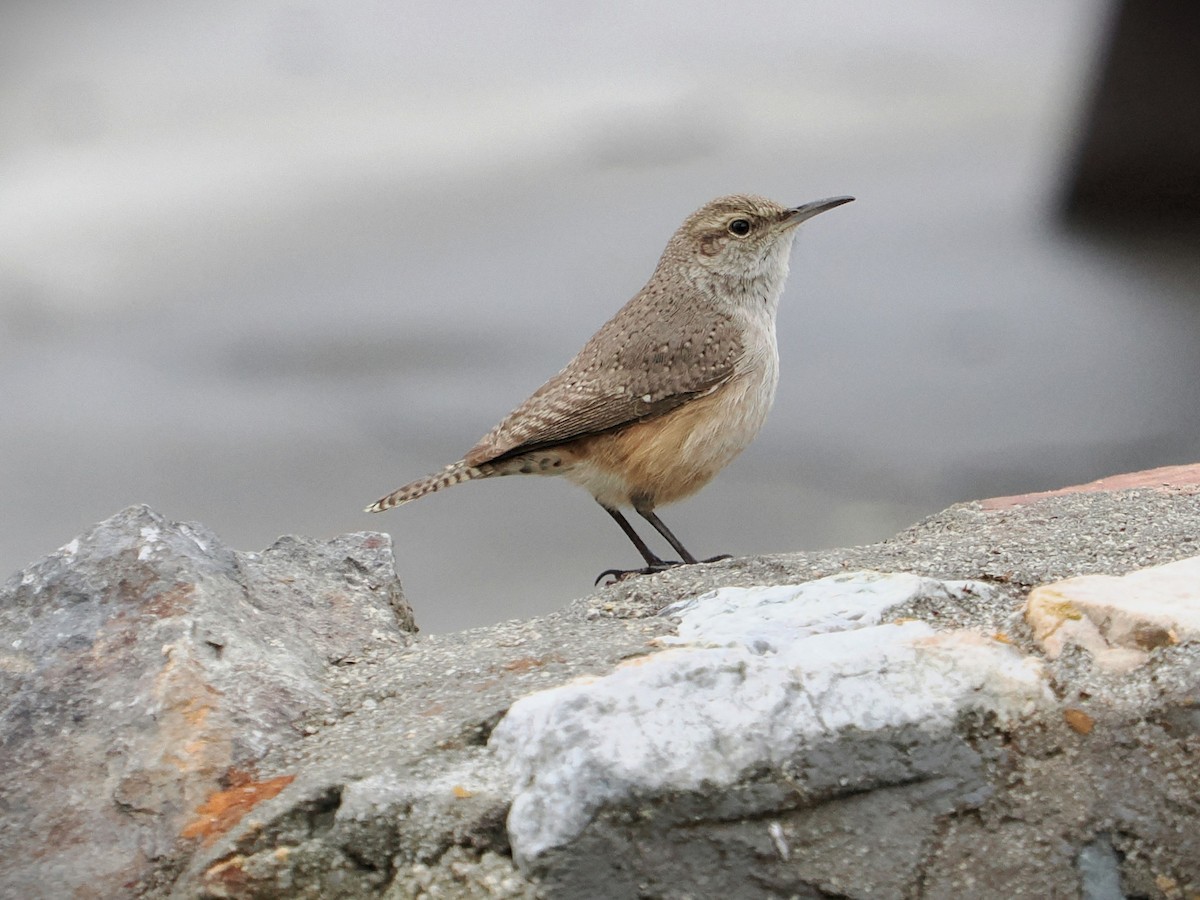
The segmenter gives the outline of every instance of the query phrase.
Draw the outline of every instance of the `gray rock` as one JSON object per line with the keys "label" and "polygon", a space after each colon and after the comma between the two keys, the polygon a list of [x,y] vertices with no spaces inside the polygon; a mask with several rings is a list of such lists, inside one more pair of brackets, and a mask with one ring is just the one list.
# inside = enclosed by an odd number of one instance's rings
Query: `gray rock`
{"label": "gray rock", "polygon": [[122,896],[167,884],[197,842],[211,839],[251,802],[281,790],[291,777],[274,777],[259,768],[267,753],[300,740],[306,722],[341,715],[336,682],[340,668],[372,654],[395,651],[409,641],[413,623],[392,568],[390,545],[380,535],[346,535],[328,543],[286,537],[261,554],[237,554],[202,526],[170,523],[146,507],[132,507],[107,520],[40,562],[15,575],[0,591],[0,735],[5,776],[0,821],[0,895],[32,897],[54,884],[52,893]]}
{"label": "gray rock", "polygon": [[[0,596],[0,663],[7,704],[1,722],[6,779],[0,785],[0,895],[39,896],[47,885],[94,896],[201,897],[945,897],[1187,896],[1200,892],[1200,647],[1185,640],[1153,647],[1144,666],[1122,675],[1104,669],[1078,647],[1047,660],[1022,616],[1026,594],[1038,583],[1088,573],[1112,574],[1195,555],[1200,537],[1200,497],[1194,491],[1145,489],[1050,497],[994,510],[975,503],[952,508],[877,546],[740,560],[680,569],[606,588],[546,617],[409,641],[384,538],[355,534],[326,545],[298,540],[292,560],[234,553],[196,526],[170,526],[146,510],[130,510],[9,582]],[[719,780],[634,782],[596,796],[584,822],[515,864],[507,819],[520,788],[488,742],[495,730],[532,760],[549,735],[572,754],[572,736],[504,717],[541,691],[659,665],[655,658],[691,651],[662,641],[679,635],[680,621],[658,610],[726,586],[788,585],[861,568],[985,582],[988,589],[915,593],[868,623],[952,644],[963,661],[959,628],[1036,666],[1049,690],[1027,706],[969,702],[972,681],[964,679],[938,714],[895,719],[885,687],[918,692],[889,655],[869,701],[889,716],[808,729],[789,748],[755,733],[750,756],[735,732],[713,731],[740,762]],[[776,633],[759,629],[747,647],[757,657],[781,652]],[[99,579],[71,556],[112,560],[112,576]],[[537,767],[543,799],[554,798],[552,759]],[[783,695],[799,707],[812,671]],[[599,762],[570,777],[595,778]]]}
{"label": "gray rock", "polygon": [[[829,797],[950,776],[970,782],[966,769],[949,764],[963,756],[954,723],[968,716],[986,716],[1004,727],[1052,702],[1041,664],[1004,643],[965,631],[938,633],[922,622],[878,624],[881,614],[915,597],[952,596],[943,583],[914,576],[860,572],[780,588],[724,589],[663,611],[677,613],[680,636],[660,639],[669,649],[604,676],[540,692],[515,702],[493,733],[490,744],[513,775],[514,796],[507,827],[515,858],[526,868],[540,872],[546,852],[573,842],[602,809],[625,806],[627,798],[687,795],[703,790],[717,804],[727,788],[752,775],[758,785],[775,784],[787,795]],[[771,804],[758,808],[740,803],[736,817],[758,819],[779,810]]]}

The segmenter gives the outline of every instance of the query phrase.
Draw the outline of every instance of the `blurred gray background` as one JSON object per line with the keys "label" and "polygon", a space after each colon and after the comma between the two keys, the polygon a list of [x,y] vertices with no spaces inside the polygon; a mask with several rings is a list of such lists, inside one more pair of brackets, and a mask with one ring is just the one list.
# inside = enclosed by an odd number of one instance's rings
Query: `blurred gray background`
{"label": "blurred gray background", "polygon": [[663,517],[697,555],[759,553],[873,542],[955,501],[1060,486],[1126,470],[1196,460],[1200,331],[1195,244],[1134,229],[1114,237],[1064,229],[1057,218],[1111,10],[1094,0],[848,4],[839,0],[720,3],[385,2],[115,3],[6,3],[0,33],[0,578],[128,504],[145,501],[172,519],[202,521],[239,549],[261,549],[280,535],[385,529],[395,537],[398,570],[423,629],[446,630],[548,610],[587,592],[600,569],[639,563],[633,547],[585,493],[558,479],[510,478],[464,486],[375,518],[359,511],[378,496],[456,458],[568,358],[646,280],[668,236],[688,212],[717,194],[750,190],[792,204],[843,193],[859,201],[813,220],[798,238],[778,326],[783,370],[775,410],[758,442],[702,493]]}

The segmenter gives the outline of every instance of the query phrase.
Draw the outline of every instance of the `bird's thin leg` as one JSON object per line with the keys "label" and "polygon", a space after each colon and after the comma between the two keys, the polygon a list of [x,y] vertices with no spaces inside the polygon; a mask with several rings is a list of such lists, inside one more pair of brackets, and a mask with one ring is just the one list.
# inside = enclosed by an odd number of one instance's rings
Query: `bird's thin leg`
{"label": "bird's thin leg", "polygon": [[620,511],[601,504],[604,509],[610,514],[643,557],[647,564],[645,568],[629,570],[609,569],[602,572],[596,579],[595,583],[599,584],[602,579],[611,576],[618,582],[625,577],[634,574],[649,574],[662,571],[681,564],[673,561],[664,561],[651,551],[647,545]]}
{"label": "bird's thin leg", "polygon": [[684,562],[688,564],[694,564],[699,561],[689,552],[655,513],[650,509],[637,509],[638,513],[654,527],[680,555]]}
{"label": "bird's thin leg", "polygon": [[[696,559],[682,544],[679,540],[651,509],[644,510],[638,509],[638,513],[650,523],[671,545],[680,555],[686,564],[695,564],[701,561]],[[702,561],[708,563],[730,558],[729,554],[722,554]]]}
{"label": "bird's thin leg", "polygon": [[683,563],[676,561],[664,561],[653,553],[619,510],[600,505],[611,515],[640,552],[647,564],[645,568],[630,570],[609,569],[601,573],[596,580],[596,584],[606,577],[610,576],[619,581],[630,575],[656,573],[684,564],[708,563],[730,558],[727,554],[714,557],[701,561],[696,559],[653,511],[652,509],[637,509],[638,513],[650,523],[671,545],[682,557]]}
{"label": "bird's thin leg", "polygon": [[605,506],[604,508],[617,523],[635,546],[646,562],[648,566],[663,566],[668,565],[663,560],[653,553],[624,516],[619,510]]}

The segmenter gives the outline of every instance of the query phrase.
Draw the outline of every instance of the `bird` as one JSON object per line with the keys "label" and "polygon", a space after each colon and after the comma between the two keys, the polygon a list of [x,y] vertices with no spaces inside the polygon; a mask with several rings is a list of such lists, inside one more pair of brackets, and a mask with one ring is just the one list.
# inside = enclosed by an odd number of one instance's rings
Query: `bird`
{"label": "bird", "polygon": [[[749,445],[764,424],[775,396],[779,367],[775,322],[778,304],[789,269],[790,250],[799,225],[817,215],[852,201],[854,197],[838,196],[789,207],[758,195],[736,194],[713,199],[688,216],[670,238],[652,275],[640,291],[597,331],[571,361],[489,431],[460,460],[395,490],[367,507],[366,512],[381,512],[466,481],[515,474],[560,475],[587,490],[629,538],[645,562],[644,568],[603,570],[595,583],[728,558],[724,555],[698,560],[655,513],[658,507],[692,496]],[[662,536],[681,559],[668,561],[655,554],[622,512],[630,507]]]}

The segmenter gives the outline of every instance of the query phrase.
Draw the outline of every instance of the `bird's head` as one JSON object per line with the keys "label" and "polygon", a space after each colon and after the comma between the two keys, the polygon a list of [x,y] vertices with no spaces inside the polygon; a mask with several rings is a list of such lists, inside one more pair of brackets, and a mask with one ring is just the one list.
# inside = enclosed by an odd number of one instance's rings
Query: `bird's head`
{"label": "bird's head", "polygon": [[724,278],[739,280],[778,279],[780,288],[787,271],[787,260],[793,238],[799,225],[816,215],[851,201],[852,197],[835,197],[792,207],[784,206],[766,198],[752,195],[730,195],[713,200],[689,216],[673,236],[664,257]]}

